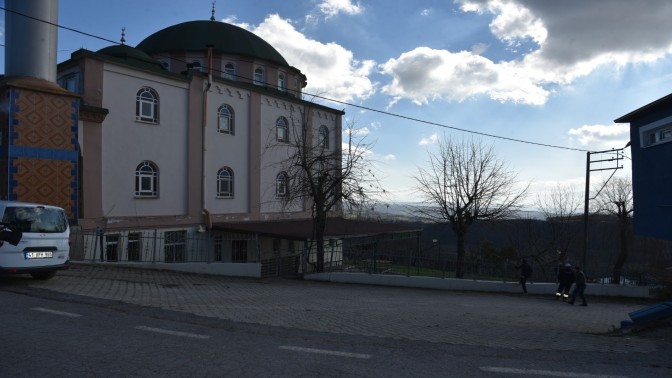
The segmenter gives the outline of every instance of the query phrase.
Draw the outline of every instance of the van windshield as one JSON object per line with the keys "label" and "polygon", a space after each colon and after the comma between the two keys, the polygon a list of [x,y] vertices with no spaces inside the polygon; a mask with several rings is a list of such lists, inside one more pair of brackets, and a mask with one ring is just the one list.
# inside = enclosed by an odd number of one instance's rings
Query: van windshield
{"label": "van windshield", "polygon": [[35,207],[7,207],[2,218],[2,223],[13,225],[25,233],[35,232],[46,233],[64,233],[67,229],[67,221],[62,210],[53,208]]}

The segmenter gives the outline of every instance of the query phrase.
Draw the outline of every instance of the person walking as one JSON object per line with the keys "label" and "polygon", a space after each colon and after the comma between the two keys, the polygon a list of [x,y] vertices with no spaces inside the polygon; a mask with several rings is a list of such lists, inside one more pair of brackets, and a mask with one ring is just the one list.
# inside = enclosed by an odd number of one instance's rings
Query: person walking
{"label": "person walking", "polygon": [[530,278],[532,274],[532,270],[531,266],[527,263],[526,259],[522,259],[521,264],[515,267],[518,270],[520,270],[520,277],[519,282],[522,288],[524,294],[527,294],[526,281]]}
{"label": "person walking", "polygon": [[575,277],[571,264],[565,263],[560,269],[558,275],[558,280],[559,284],[556,293],[556,300],[562,298],[563,301],[566,301],[569,297],[569,293],[573,283],[574,283]]}
{"label": "person walking", "polygon": [[575,284],[571,299],[568,303],[571,305],[573,305],[576,299],[577,295],[583,300],[581,306],[587,306],[587,301],[586,301],[584,293],[587,286],[585,273],[581,269],[578,265],[575,268]]}

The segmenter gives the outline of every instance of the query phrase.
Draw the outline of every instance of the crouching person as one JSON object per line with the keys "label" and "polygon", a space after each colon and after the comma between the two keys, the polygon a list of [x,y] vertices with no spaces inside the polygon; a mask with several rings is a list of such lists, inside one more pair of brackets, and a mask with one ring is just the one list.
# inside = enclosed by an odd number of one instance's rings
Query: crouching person
{"label": "crouching person", "polygon": [[575,275],[571,265],[572,264],[566,263],[560,269],[558,273],[558,280],[559,284],[556,293],[556,299],[561,299],[565,302],[569,297],[570,290],[575,280]]}

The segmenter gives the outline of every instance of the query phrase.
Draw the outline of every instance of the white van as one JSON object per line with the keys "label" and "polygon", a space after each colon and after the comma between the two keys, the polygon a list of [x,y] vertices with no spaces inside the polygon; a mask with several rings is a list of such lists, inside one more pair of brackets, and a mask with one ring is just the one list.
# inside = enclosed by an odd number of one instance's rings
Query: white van
{"label": "white van", "polygon": [[69,256],[69,240],[70,230],[67,217],[63,209],[59,207],[38,204],[9,201],[0,201],[0,274],[31,274],[34,279],[45,280],[52,278],[57,270],[68,269],[70,265]]}

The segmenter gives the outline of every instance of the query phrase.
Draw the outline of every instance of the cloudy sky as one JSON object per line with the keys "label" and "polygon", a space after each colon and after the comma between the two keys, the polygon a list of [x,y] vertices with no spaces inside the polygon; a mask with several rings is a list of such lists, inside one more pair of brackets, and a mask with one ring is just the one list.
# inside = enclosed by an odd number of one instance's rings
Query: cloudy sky
{"label": "cloudy sky", "polygon": [[[326,104],[346,111],[347,120],[367,134],[367,141],[375,144],[370,156],[392,201],[415,201],[413,177],[441,137],[476,138],[494,146],[496,152],[517,174],[521,184],[531,184],[530,200],[559,183],[584,191],[586,170],[586,152],[622,148],[629,140],[627,125],[615,125],[612,120],[670,93],[672,80],[672,33],[669,26],[672,15],[672,3],[668,0],[574,0],[552,1],[518,0],[283,0],[219,1],[215,5],[217,19],[244,27],[272,44],[293,65],[309,77],[305,93],[339,101]],[[95,1],[81,0],[60,0],[59,24],[111,40],[119,40],[124,26],[127,44],[134,46],[154,32],[180,22],[210,18],[212,1],[136,0]],[[111,43],[70,31],[59,31],[59,63],[80,47],[96,51]],[[628,159],[617,175],[630,175]],[[590,181],[598,182],[602,173],[594,173]]]}

